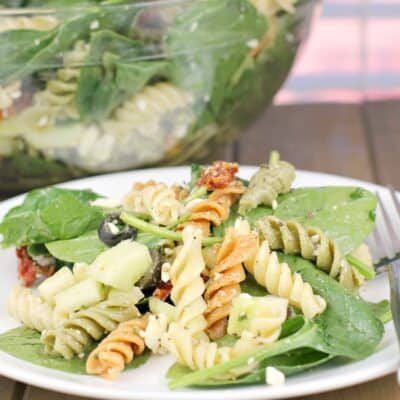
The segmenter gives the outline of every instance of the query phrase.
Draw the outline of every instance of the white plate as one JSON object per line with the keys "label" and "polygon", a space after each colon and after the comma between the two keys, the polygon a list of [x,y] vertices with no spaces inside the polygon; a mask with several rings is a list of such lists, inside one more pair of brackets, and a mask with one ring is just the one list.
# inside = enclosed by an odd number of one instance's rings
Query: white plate
{"label": "white plate", "polygon": [[[383,376],[395,370],[398,360],[398,350],[394,330],[392,324],[387,324],[385,337],[376,352],[366,360],[342,364],[331,363],[309,372],[288,378],[283,386],[277,387],[262,385],[229,389],[195,390],[188,389],[177,391],[168,391],[165,373],[173,360],[168,356],[159,357],[155,356],[144,365],[137,369],[123,374],[114,382],[109,382],[96,377],[74,375],[40,367],[22,361],[0,352],[0,374],[16,380],[48,389],[87,397],[148,400],[153,399],[175,400],[182,399],[201,400],[224,399],[273,399],[294,397],[347,387]],[[189,178],[189,168],[155,169],[108,175],[90,178],[61,185],[70,188],[90,188],[98,192],[118,199],[128,190],[133,181],[152,179],[169,183],[179,183]],[[7,315],[5,306],[9,290],[16,281],[16,262],[13,250],[0,250],[0,262],[2,273],[0,284],[0,332],[5,331],[18,325]],[[374,191],[383,189],[375,185],[342,177],[323,174],[299,171],[295,186],[350,185],[358,185]],[[369,300],[378,301],[389,296],[388,284],[385,275],[380,275],[362,289],[362,295]],[[21,196],[4,202],[0,206],[0,219],[7,210],[21,201]],[[248,177],[255,168],[249,167],[241,167],[241,176]]]}

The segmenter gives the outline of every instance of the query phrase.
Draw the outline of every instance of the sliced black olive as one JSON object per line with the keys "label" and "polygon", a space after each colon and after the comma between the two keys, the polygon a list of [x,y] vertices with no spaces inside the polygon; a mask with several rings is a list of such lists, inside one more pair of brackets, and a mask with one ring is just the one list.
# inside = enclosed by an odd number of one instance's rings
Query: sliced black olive
{"label": "sliced black olive", "polygon": [[152,249],[150,252],[153,262],[152,266],[139,281],[137,285],[141,290],[147,290],[156,288],[160,281],[161,281],[161,277],[162,259],[160,251],[157,249]]}
{"label": "sliced black olive", "polygon": [[[114,213],[108,215],[102,222],[98,229],[98,235],[100,240],[108,246],[111,247],[116,245],[122,241],[130,239],[134,240],[137,235],[137,230],[131,226],[125,225],[121,219],[119,218],[119,214]],[[122,226],[122,228],[119,227]]]}

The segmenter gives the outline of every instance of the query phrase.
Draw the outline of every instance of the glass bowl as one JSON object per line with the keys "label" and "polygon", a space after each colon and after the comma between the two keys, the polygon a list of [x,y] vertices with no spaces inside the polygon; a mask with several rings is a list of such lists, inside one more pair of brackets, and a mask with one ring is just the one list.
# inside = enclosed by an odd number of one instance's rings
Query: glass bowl
{"label": "glass bowl", "polygon": [[77,0],[8,0],[0,2],[0,88],[0,193],[4,195],[85,175],[156,165],[178,164],[201,159],[218,144],[230,141],[246,128],[271,101],[289,73],[300,44],[306,37],[315,4],[313,0],[200,0],[134,1],[110,0],[106,2]]}

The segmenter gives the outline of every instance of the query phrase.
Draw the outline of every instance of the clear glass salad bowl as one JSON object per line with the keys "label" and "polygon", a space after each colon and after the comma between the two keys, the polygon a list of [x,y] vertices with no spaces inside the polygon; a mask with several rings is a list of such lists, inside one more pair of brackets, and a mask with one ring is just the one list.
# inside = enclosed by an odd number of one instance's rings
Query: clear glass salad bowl
{"label": "clear glass salad bowl", "polygon": [[288,75],[299,46],[306,36],[315,4],[314,0],[178,0],[153,1],[111,0],[105,2],[91,0],[0,0],[0,162],[0,193],[4,194],[29,189],[84,175],[162,164],[169,165],[200,159],[219,143],[227,142],[245,129],[272,99]]}

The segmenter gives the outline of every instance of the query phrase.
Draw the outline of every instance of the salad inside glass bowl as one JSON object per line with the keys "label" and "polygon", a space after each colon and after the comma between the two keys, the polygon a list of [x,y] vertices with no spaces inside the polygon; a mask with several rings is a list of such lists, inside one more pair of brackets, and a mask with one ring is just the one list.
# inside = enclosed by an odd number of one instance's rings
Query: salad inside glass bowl
{"label": "salad inside glass bowl", "polygon": [[80,175],[105,172],[156,164],[174,164],[203,157],[213,144],[231,139],[253,120],[272,98],[288,74],[299,44],[304,36],[314,4],[313,0],[184,0],[148,1],[110,0],[105,2],[60,0],[9,0],[0,2],[0,90],[0,192],[11,192],[44,185]]}

